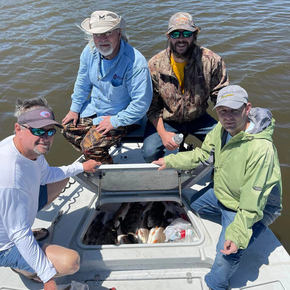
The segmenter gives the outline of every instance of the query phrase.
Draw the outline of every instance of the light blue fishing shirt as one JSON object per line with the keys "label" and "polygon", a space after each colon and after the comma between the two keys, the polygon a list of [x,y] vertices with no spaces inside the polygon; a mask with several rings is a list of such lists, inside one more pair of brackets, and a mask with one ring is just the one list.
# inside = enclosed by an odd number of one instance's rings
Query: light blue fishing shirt
{"label": "light blue fishing shirt", "polygon": [[[80,65],[77,78],[72,96],[72,104],[70,110],[74,112],[80,113],[80,117],[88,117],[97,114],[97,117],[92,120],[94,125],[99,124],[103,116],[111,116],[110,120],[113,127],[125,126],[135,124],[133,123],[141,124],[141,120],[148,110],[151,103],[153,93],[152,90],[152,82],[146,59],[140,52],[121,39],[120,49],[117,56],[106,64],[102,64],[105,60],[96,48],[92,50],[88,44],[84,49],[80,58]],[[102,73],[104,67],[106,71]]]}

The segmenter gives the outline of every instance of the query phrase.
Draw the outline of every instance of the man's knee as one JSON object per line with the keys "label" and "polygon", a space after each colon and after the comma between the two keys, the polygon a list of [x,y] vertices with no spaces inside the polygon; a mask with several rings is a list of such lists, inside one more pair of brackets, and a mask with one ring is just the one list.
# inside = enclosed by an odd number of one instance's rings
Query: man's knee
{"label": "man's knee", "polygon": [[[162,154],[158,154],[158,152],[152,147],[146,146],[148,147],[143,146],[141,152],[142,155],[144,159],[147,163],[150,163],[154,161],[159,159],[160,158]],[[160,157],[157,156],[160,155]]]}
{"label": "man's knee", "polygon": [[53,264],[58,273],[57,276],[70,275],[75,273],[79,270],[80,266],[80,257],[78,253],[74,250],[63,247],[56,245],[51,245],[45,244],[42,248],[42,249],[45,253],[45,254],[48,258]]}
{"label": "man's knee", "polygon": [[79,254],[75,251],[73,251],[73,254],[72,252],[69,258],[68,269],[68,274],[73,274],[77,272],[79,270],[80,266],[80,258]]}

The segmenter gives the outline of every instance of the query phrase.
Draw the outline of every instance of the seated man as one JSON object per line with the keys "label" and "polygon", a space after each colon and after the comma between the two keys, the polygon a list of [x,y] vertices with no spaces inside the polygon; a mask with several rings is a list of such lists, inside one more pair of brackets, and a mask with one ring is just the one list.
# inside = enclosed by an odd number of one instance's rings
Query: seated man
{"label": "seated man", "polygon": [[280,214],[282,207],[282,185],[280,168],[277,151],[273,143],[272,137],[275,122],[270,111],[260,108],[252,108],[248,100],[248,93],[238,85],[231,85],[219,91],[215,108],[220,122],[206,137],[201,148],[197,148],[193,151],[176,153],[152,162],[161,166],[158,170],[166,168],[174,168],[187,170],[195,168],[210,157],[213,148],[214,150],[214,188],[207,191],[190,205],[199,215],[221,215],[222,229],[216,249],[217,253],[210,272],[204,277],[209,289],[220,290],[228,289],[229,280],[236,270],[244,252],[265,230]]}
{"label": "seated man", "polygon": [[93,160],[89,160],[83,163],[75,163],[69,166],[55,167],[50,167],[46,161],[43,155],[49,152],[56,132],[55,126],[62,127],[54,119],[54,114],[45,99],[32,99],[23,101],[18,100],[15,113],[17,120],[15,127],[15,135],[10,136],[0,142],[0,158],[1,162],[0,175],[0,267],[10,267],[16,272],[36,281],[43,282],[45,290],[58,289],[53,277],[72,274],[78,271],[80,258],[77,252],[57,245],[39,244],[34,237],[31,227],[34,222],[37,212],[57,198],[67,183],[69,178],[84,171],[91,173],[95,172],[100,163]]}
{"label": "seated man", "polygon": [[91,16],[83,21],[81,26],[91,37],[89,43],[84,49],[81,55],[79,71],[72,96],[72,103],[69,112],[62,121],[64,128],[62,132],[64,136],[75,148],[83,153],[86,159],[92,158],[103,163],[114,163],[108,152],[111,146],[115,145],[125,136],[140,126],[142,118],[146,113],[152,100],[152,83],[147,63],[143,55],[126,42],[127,38],[125,32],[125,21],[115,13],[108,11],[94,11]]}
{"label": "seated man", "polygon": [[203,141],[206,135],[218,123],[205,111],[208,107],[208,99],[215,103],[218,91],[229,84],[225,64],[221,57],[204,47],[196,45],[197,36],[200,30],[194,23],[192,18],[188,13],[178,12],[170,18],[168,27],[167,36],[169,47],[153,57],[148,63],[153,83],[153,97],[151,106],[147,114],[149,120],[145,130],[142,154],[146,162],[151,162],[165,155],[164,149],[173,150],[178,148],[178,144],[172,140],[175,133],[191,134]]}

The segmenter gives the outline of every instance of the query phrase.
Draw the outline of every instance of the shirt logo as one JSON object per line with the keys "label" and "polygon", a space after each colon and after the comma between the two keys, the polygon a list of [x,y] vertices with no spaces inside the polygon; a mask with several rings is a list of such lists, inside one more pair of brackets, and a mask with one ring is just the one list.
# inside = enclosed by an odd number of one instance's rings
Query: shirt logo
{"label": "shirt logo", "polygon": [[118,74],[114,74],[113,77],[114,81],[115,80],[117,79],[122,80],[122,77],[117,75]]}

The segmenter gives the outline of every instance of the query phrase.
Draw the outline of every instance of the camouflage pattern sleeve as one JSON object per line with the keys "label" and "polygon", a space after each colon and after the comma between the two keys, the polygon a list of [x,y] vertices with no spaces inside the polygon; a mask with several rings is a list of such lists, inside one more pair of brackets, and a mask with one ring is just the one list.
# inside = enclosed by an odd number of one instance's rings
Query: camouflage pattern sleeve
{"label": "camouflage pattern sleeve", "polygon": [[212,72],[211,86],[210,93],[210,98],[214,105],[216,104],[217,97],[219,90],[223,88],[224,87],[229,85],[229,80],[224,60],[221,57],[216,54],[214,54],[214,64]]}
{"label": "camouflage pattern sleeve", "polygon": [[159,75],[158,68],[159,55],[157,54],[149,60],[148,65],[150,72],[152,81],[153,91],[153,96],[150,108],[147,112],[147,116],[150,121],[151,121],[160,117],[162,117],[163,113],[163,102],[159,92],[159,79],[158,81]]}

